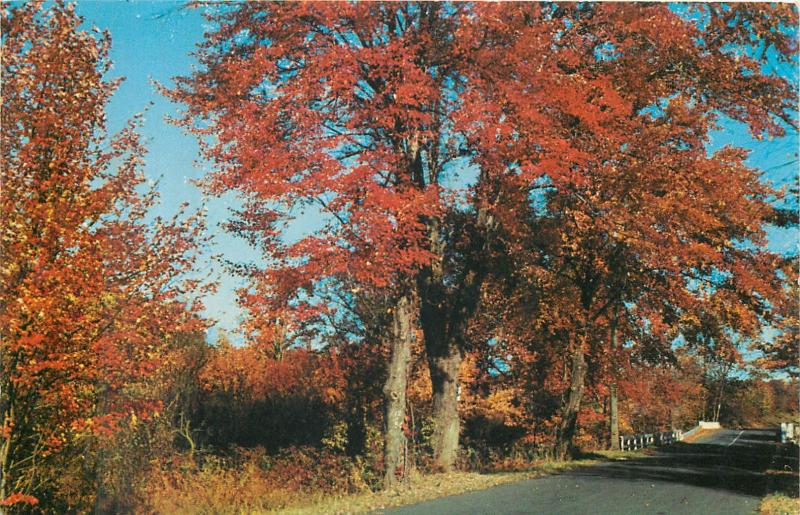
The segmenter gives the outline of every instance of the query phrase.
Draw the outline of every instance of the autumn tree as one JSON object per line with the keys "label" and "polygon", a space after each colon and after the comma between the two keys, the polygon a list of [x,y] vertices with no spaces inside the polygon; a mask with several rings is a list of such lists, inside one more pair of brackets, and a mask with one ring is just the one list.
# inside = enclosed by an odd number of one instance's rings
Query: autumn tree
{"label": "autumn tree", "polygon": [[[393,349],[387,379],[387,480],[391,483],[403,440],[400,434],[408,356],[415,325],[422,330],[433,384],[434,454],[440,468],[452,467],[458,444],[457,380],[469,321],[477,312],[493,254],[529,251],[525,238],[550,223],[550,249],[542,264],[552,296],[568,295],[560,316],[575,323],[557,341],[572,361],[571,384],[562,412],[561,455],[570,443],[583,390],[587,354],[600,355],[623,307],[634,302],[639,318],[657,329],[666,299],[688,303],[687,274],[728,266],[738,243],[757,237],[761,229],[743,222],[767,217],[763,188],[743,164],[744,153],[728,148],[709,158],[704,151],[717,112],[748,123],[755,133],[779,133],[791,119],[793,89],[784,79],[761,72],[762,57],[734,49],[762,38],[780,61],[793,60],[795,46],[786,29],[795,17],[790,7],[691,7],[684,12],[666,5],[542,4],[366,4],[247,4],[225,8],[210,16],[215,26],[200,49],[201,69],[167,93],[188,106],[182,121],[205,140],[206,155],[217,167],[207,186],[215,194],[234,189],[244,194],[245,206],[232,227],[262,247],[270,265],[264,270],[253,270],[249,307],[288,306],[301,317],[336,309],[317,298],[316,291],[338,286],[350,298],[382,299],[391,317],[383,321]],[[307,209],[320,215],[319,225],[311,234],[291,242],[284,237],[293,214]],[[467,191],[453,191],[444,179],[466,182],[477,175]],[[528,222],[541,206],[547,218],[532,230]],[[722,174],[734,169],[733,187],[713,190],[731,182]],[[674,216],[676,206],[686,215],[683,222]],[[639,298],[655,284],[649,301]],[[655,291],[673,293],[659,301]],[[674,252],[678,263],[664,258]]]}
{"label": "autumn tree", "polygon": [[[560,95],[559,125],[551,125],[562,143],[564,152],[539,162],[546,165],[546,192],[537,198],[541,217],[530,217],[533,226],[531,243],[519,249],[531,259],[530,284],[546,285],[556,303],[569,305],[559,312],[567,319],[562,341],[572,358],[569,391],[563,403],[558,454],[566,454],[574,431],[590,361],[605,356],[620,333],[631,335],[641,327],[667,351],[680,319],[708,295],[725,299],[750,332],[776,296],[775,256],[765,252],[764,224],[773,219],[775,192],[760,181],[760,172],[745,166],[746,151],[727,147],[708,156],[709,133],[721,115],[747,122],[755,135],[778,135],[795,124],[793,106],[797,91],[786,78],[761,71],[766,57],[748,45],[762,40],[777,61],[794,63],[796,47],[791,31],[797,13],[786,6],[695,7],[683,13],[664,5],[596,5],[577,6],[570,25],[559,37],[551,78],[565,84],[592,83],[594,94],[585,97],[577,87],[548,88],[552,95]],[[509,84],[505,113],[530,113],[539,100],[534,89]],[[507,148],[523,145],[539,150],[533,143],[544,138],[536,123],[520,123]],[[514,50],[511,70],[503,75],[520,77],[538,57],[520,45]]]}
{"label": "autumn tree", "polygon": [[752,350],[758,351],[762,357],[757,361],[758,365],[768,370],[786,373],[796,379],[800,374],[800,274],[798,270],[797,256],[788,256],[778,269],[783,281],[782,295],[772,300],[776,312],[770,337],[756,339],[752,345]]}
{"label": "autumn tree", "polygon": [[[432,382],[435,456],[438,467],[451,468],[455,460],[460,429],[457,407],[458,378],[468,322],[477,307],[488,264],[484,257],[497,237],[496,209],[506,193],[517,193],[543,174],[535,164],[546,154],[556,155],[565,149],[557,131],[549,131],[551,112],[559,112],[563,99],[550,93],[567,74],[546,58],[558,33],[572,11],[540,6],[504,8],[446,4],[322,4],[240,5],[210,17],[219,28],[208,34],[200,55],[202,69],[167,94],[189,106],[183,122],[206,139],[206,155],[218,166],[207,187],[216,194],[234,188],[244,193],[246,204],[233,228],[261,246],[270,264],[265,271],[250,270],[254,285],[245,300],[256,311],[278,312],[290,305],[297,319],[332,309],[328,303],[316,302],[318,290],[338,284],[355,297],[382,299],[393,319],[384,318],[385,332],[394,344],[387,382],[387,430],[387,455],[397,456],[403,440],[396,436],[402,416],[408,350],[416,325],[422,329]],[[537,56],[525,71],[524,80],[540,77],[530,109],[513,117],[505,115],[509,98],[517,98],[508,78],[513,71],[513,53],[522,49]],[[306,208],[321,215],[319,230],[293,243],[281,238],[290,215]],[[509,153],[503,149],[527,123],[542,130]],[[477,167],[477,182],[466,192],[454,192],[444,184],[468,180]],[[585,104],[595,86],[576,83],[578,102]],[[515,42],[514,30],[527,30],[525,39]],[[536,68],[547,61],[547,74]]]}
{"label": "autumn tree", "polygon": [[[278,303],[298,311],[327,311],[333,306],[314,301],[317,290],[345,284],[349,304],[359,296],[381,300],[390,316],[383,321],[388,342],[392,349],[386,384],[386,444],[387,482],[392,482],[401,467],[406,382],[411,344],[418,326],[422,327],[433,380],[436,453],[440,466],[447,469],[454,463],[459,431],[456,397],[463,315],[474,304],[475,276],[462,275],[456,295],[446,285],[445,253],[453,233],[446,220],[454,202],[441,183],[446,173],[461,174],[452,164],[466,152],[454,129],[455,112],[463,107],[459,94],[463,88],[458,68],[467,62],[459,57],[471,44],[455,36],[465,19],[466,5],[365,3],[361,4],[251,4],[238,6],[212,18],[219,28],[208,35],[200,56],[203,70],[180,82],[172,97],[189,105],[185,120],[197,133],[215,135],[206,155],[217,164],[217,171],[209,180],[209,190],[219,193],[233,187],[245,193],[246,205],[234,229],[252,237],[269,257],[270,268],[253,273],[254,284],[247,301],[260,307]],[[312,209],[320,215],[319,227],[310,235],[290,244],[280,238],[289,213]]]}
{"label": "autumn tree", "polygon": [[158,413],[160,407],[147,380],[158,366],[163,346],[175,332],[201,329],[192,313],[200,307],[189,296],[198,283],[181,275],[192,266],[201,219],[181,216],[171,220],[147,219],[147,211],[157,200],[153,193],[141,194],[144,178],[141,169],[144,150],[136,134],[136,119],[115,136],[107,136],[104,109],[118,83],[102,79],[109,68],[109,34],[87,32],[72,7],[60,3],[47,7],[36,1],[17,6],[5,5],[2,14],[2,146],[0,212],[0,421],[2,427],[0,496],[5,504],[38,502],[55,511],[89,510],[95,501],[96,481],[106,475],[99,450],[106,435]]}

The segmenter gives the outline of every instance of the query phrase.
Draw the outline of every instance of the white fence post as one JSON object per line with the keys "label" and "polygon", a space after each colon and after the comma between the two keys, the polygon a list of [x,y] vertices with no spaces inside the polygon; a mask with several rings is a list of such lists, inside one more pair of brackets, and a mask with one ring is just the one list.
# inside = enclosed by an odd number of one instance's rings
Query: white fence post
{"label": "white fence post", "polygon": [[780,439],[781,443],[785,443],[789,441],[796,441],[797,435],[795,424],[793,423],[782,422],[780,426]]}

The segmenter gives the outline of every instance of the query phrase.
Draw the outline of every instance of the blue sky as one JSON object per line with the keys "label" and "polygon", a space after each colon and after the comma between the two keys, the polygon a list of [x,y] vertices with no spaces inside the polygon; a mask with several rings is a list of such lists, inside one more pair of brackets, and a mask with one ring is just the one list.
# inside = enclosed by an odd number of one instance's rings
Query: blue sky
{"label": "blue sky", "polygon": [[204,204],[208,209],[208,229],[213,238],[211,247],[201,263],[202,272],[212,271],[220,283],[219,292],[205,300],[206,315],[219,321],[210,335],[213,340],[220,328],[231,334],[236,341],[241,340],[238,330],[241,312],[236,303],[235,289],[241,285],[240,279],[227,273],[221,260],[211,259],[214,254],[235,262],[258,260],[258,254],[242,240],[228,233],[219,225],[229,217],[229,208],[239,205],[233,194],[223,198],[205,198],[199,188],[192,184],[191,180],[200,178],[211,169],[199,160],[199,149],[196,139],[166,121],[166,116],[175,114],[179,107],[160,95],[153,85],[153,81],[170,85],[172,77],[189,73],[195,60],[190,54],[203,36],[205,22],[199,10],[182,8],[182,2],[86,1],[78,2],[77,10],[85,19],[86,24],[109,30],[112,38],[111,58],[113,62],[111,77],[125,77],[108,108],[109,130],[116,131],[134,114],[147,111],[141,133],[148,149],[145,172],[149,179],[158,181],[161,203],[154,215],[172,216],[183,201],[196,208]]}
{"label": "blue sky", "polygon": [[[145,122],[141,131],[149,151],[145,172],[151,180],[160,179],[159,186],[162,202],[155,214],[171,216],[184,201],[197,208],[204,203],[208,209],[208,228],[213,238],[212,245],[202,264],[203,273],[210,270],[220,279],[220,288],[216,294],[206,299],[206,315],[218,321],[217,327],[210,334],[212,341],[220,328],[230,334],[234,341],[243,341],[238,329],[242,314],[236,303],[235,289],[241,285],[240,280],[226,272],[221,260],[212,260],[210,256],[219,254],[224,259],[236,262],[259,261],[258,253],[247,245],[245,241],[227,233],[219,224],[230,216],[229,208],[239,205],[235,196],[204,199],[201,191],[189,181],[203,177],[210,167],[199,161],[199,148],[194,137],[167,123],[165,116],[174,114],[179,107],[161,96],[152,85],[153,80],[169,85],[173,76],[189,74],[195,61],[190,54],[203,36],[205,22],[199,10],[183,8],[180,2],[138,1],[78,1],[77,10],[85,19],[87,25],[109,30],[112,38],[111,58],[114,63],[110,77],[126,77],[108,108],[109,130],[119,130],[132,115],[146,110]],[[798,137],[796,133],[774,140],[757,141],[751,138],[741,124],[726,121],[713,135],[711,148],[731,144],[752,149],[749,164],[766,170],[769,178],[782,185],[797,180]],[[770,244],[774,251],[788,252],[798,250],[798,236],[796,231],[770,231]],[[299,231],[314,223],[310,214],[293,229]]]}

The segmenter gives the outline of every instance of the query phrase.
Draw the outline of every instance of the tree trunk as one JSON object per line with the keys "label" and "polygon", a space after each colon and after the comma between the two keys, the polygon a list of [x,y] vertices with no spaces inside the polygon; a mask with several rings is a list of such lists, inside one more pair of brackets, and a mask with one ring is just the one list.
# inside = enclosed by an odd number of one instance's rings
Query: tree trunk
{"label": "tree trunk", "polygon": [[459,374],[462,357],[461,350],[455,341],[449,339],[441,342],[438,347],[429,346],[427,350],[431,377],[433,396],[433,415],[434,429],[432,439],[432,445],[434,453],[434,468],[445,471],[452,470],[455,464],[458,452],[460,429],[460,421],[458,412]]}
{"label": "tree trunk", "polygon": [[432,402],[433,432],[431,444],[433,449],[433,468],[444,471],[452,470],[457,459],[460,431],[460,421],[458,411],[459,375],[462,358],[461,345],[470,313],[458,310],[457,300],[446,298],[445,291],[440,278],[434,274],[422,280],[430,281],[422,287],[423,298],[421,302],[420,318],[424,335],[432,388]]}
{"label": "tree trunk", "polygon": [[620,450],[619,430],[618,409],[617,374],[616,360],[617,342],[617,327],[616,310],[615,317],[611,322],[610,333],[610,340],[611,356],[613,369],[611,373],[610,398],[610,426],[611,450]]}
{"label": "tree trunk", "polygon": [[2,437],[2,445],[0,445],[0,499],[5,499],[9,493],[7,488],[10,470],[9,463],[9,458],[11,446],[11,438],[12,434],[10,430],[5,429],[5,424],[10,424],[10,421],[13,421],[13,409],[12,412],[6,415],[4,412],[3,420],[4,426],[1,428],[9,433]]}
{"label": "tree trunk", "polygon": [[407,458],[407,440],[404,426],[406,411],[406,400],[408,375],[413,337],[413,304],[407,295],[402,295],[394,307],[390,338],[390,349],[391,355],[386,382],[384,387],[385,407],[384,436],[384,458],[385,468],[384,487],[389,487],[407,478],[409,464]]}
{"label": "tree trunk", "polygon": [[0,500],[5,499],[9,493],[9,478],[11,471],[11,462],[10,464],[12,440],[14,436],[13,426],[15,421],[14,398],[14,389],[12,383],[5,377],[0,380],[0,430],[3,434],[0,438]]}
{"label": "tree trunk", "polygon": [[717,422],[719,421],[720,414],[721,408],[721,403],[723,399],[724,390],[726,383],[728,372],[728,368],[723,366],[722,371],[722,375],[720,379],[720,385],[715,405],[713,408],[713,417],[712,421]]}
{"label": "tree trunk", "polygon": [[424,290],[427,294],[422,302],[420,315],[425,341],[425,346],[431,380],[433,408],[432,412],[433,426],[432,444],[434,461],[433,466],[436,470],[448,471],[452,469],[456,460],[459,442],[460,424],[458,408],[459,371],[462,358],[461,350],[457,341],[449,336],[448,326],[456,327],[447,323],[448,313],[440,307],[444,304],[442,289],[429,287]]}
{"label": "tree trunk", "polygon": [[618,417],[618,403],[617,386],[616,381],[610,386],[610,420],[611,428],[610,432],[611,444],[610,446],[611,450],[620,450],[620,439]]}
{"label": "tree trunk", "polygon": [[458,340],[454,339],[452,331],[461,331],[461,324],[454,323],[453,314],[463,292],[459,288],[449,293],[444,283],[443,263],[444,259],[444,244],[441,239],[438,222],[432,221],[429,228],[432,251],[439,257],[418,278],[418,289],[420,296],[420,320],[423,331],[432,386],[433,420],[433,432],[431,444],[433,449],[433,468],[444,471],[451,470],[454,466],[458,450],[460,426],[457,407],[461,353]]}
{"label": "tree trunk", "polygon": [[477,225],[485,234],[474,241],[474,247],[452,286],[446,285],[444,268],[445,248],[438,220],[429,221],[431,250],[438,258],[418,276],[418,290],[420,297],[420,320],[424,335],[432,386],[433,414],[434,431],[432,440],[434,468],[443,471],[449,471],[454,468],[458,453],[460,433],[460,420],[458,412],[459,378],[463,346],[466,336],[469,321],[478,309],[481,288],[487,272],[485,260],[488,252],[488,235],[496,225],[493,217],[483,208],[478,212]]}
{"label": "tree trunk", "polygon": [[572,444],[577,425],[577,418],[581,403],[587,369],[587,365],[582,350],[577,350],[572,359],[572,365],[569,394],[567,401],[562,408],[562,420],[559,429],[556,451],[556,458],[560,460],[565,459],[572,450]]}

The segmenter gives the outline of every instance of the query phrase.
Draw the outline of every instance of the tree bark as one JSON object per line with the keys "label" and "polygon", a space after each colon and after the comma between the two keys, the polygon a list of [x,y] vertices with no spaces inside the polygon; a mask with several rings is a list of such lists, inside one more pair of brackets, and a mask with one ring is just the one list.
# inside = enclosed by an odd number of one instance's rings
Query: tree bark
{"label": "tree bark", "polygon": [[[433,449],[433,467],[438,470],[449,471],[454,468],[458,453],[460,433],[460,419],[458,411],[459,376],[462,359],[462,346],[467,328],[467,322],[474,312],[475,306],[470,302],[465,302],[468,294],[464,285],[459,290],[452,292],[449,299],[441,280],[434,271],[430,276],[423,278],[420,318],[424,336],[432,387],[432,402],[433,432],[431,444]],[[469,281],[469,289],[474,286]]]}
{"label": "tree bark", "polygon": [[441,239],[438,223],[430,224],[431,248],[440,258],[418,277],[418,289],[421,298],[420,315],[432,384],[433,416],[434,431],[432,440],[434,468],[443,471],[451,471],[455,466],[458,455],[460,432],[460,420],[458,412],[459,377],[469,320],[473,317],[479,306],[480,291],[487,273],[485,260],[488,253],[489,235],[494,229],[495,219],[484,209],[479,209],[475,230],[478,234],[472,249],[455,281],[455,286],[447,287],[443,268],[444,256],[444,244]]}
{"label": "tree bark", "polygon": [[452,470],[455,464],[458,452],[460,431],[460,420],[458,412],[459,374],[462,357],[461,349],[457,343],[451,339],[446,339],[437,346],[429,346],[427,350],[430,370],[433,394],[433,415],[434,429],[432,437],[432,445],[434,453],[434,468],[445,471]]}
{"label": "tree bark", "polygon": [[620,439],[618,417],[618,401],[617,386],[616,381],[610,386],[610,420],[611,428],[610,432],[611,444],[610,446],[611,450],[620,450]]}
{"label": "tree bark", "polygon": [[421,324],[425,340],[425,346],[432,386],[432,410],[433,432],[431,444],[433,451],[433,468],[444,471],[451,470],[455,463],[458,449],[460,429],[458,410],[459,373],[462,354],[458,342],[450,337],[449,310],[445,308],[446,302],[444,290],[435,274],[427,278],[428,283],[421,288],[423,295],[420,312]]}
{"label": "tree bark", "polygon": [[432,221],[429,226],[431,249],[438,257],[418,278],[418,289],[420,296],[420,320],[425,342],[425,346],[432,386],[432,410],[433,432],[431,444],[433,449],[433,467],[438,470],[447,471],[451,470],[455,464],[459,444],[460,424],[458,409],[459,372],[461,361],[460,341],[454,338],[453,329],[457,332],[461,330],[461,324],[454,324],[453,315],[462,292],[460,288],[450,292],[444,283],[444,243],[441,238],[438,222]]}
{"label": "tree bark", "polygon": [[[9,458],[11,447],[11,431],[7,431],[9,433],[2,438],[2,445],[0,445],[0,499],[5,499],[9,492],[7,488],[10,470],[9,463]],[[3,413],[3,419],[4,426],[0,426],[0,428],[5,428],[5,424],[9,424],[9,421],[13,421],[13,406],[11,412],[7,414]]]}
{"label": "tree bark", "polygon": [[562,420],[559,429],[556,447],[556,458],[560,460],[564,459],[572,452],[573,440],[577,425],[577,418],[581,403],[584,388],[587,366],[583,352],[580,348],[572,357],[572,366],[570,378],[570,386],[568,399],[562,409]]}
{"label": "tree bark", "polygon": [[385,466],[384,487],[389,487],[402,481],[407,477],[409,467],[407,449],[407,438],[404,426],[406,411],[406,402],[408,375],[413,337],[414,306],[408,295],[401,295],[393,310],[390,338],[390,349],[391,355],[386,382],[384,387],[385,409],[384,432],[384,460]]}
{"label": "tree bark", "polygon": [[613,368],[611,372],[611,384],[609,389],[610,399],[610,426],[611,450],[620,450],[619,430],[618,409],[617,369],[616,364],[617,340],[617,326],[616,309],[615,311],[615,317],[612,319],[610,329],[610,343],[612,364]]}
{"label": "tree bark", "polygon": [[9,481],[11,473],[12,445],[12,440],[15,436],[13,428],[15,422],[15,399],[13,383],[6,377],[0,378],[0,429],[4,434],[0,438],[0,499],[5,499],[9,492]]}

